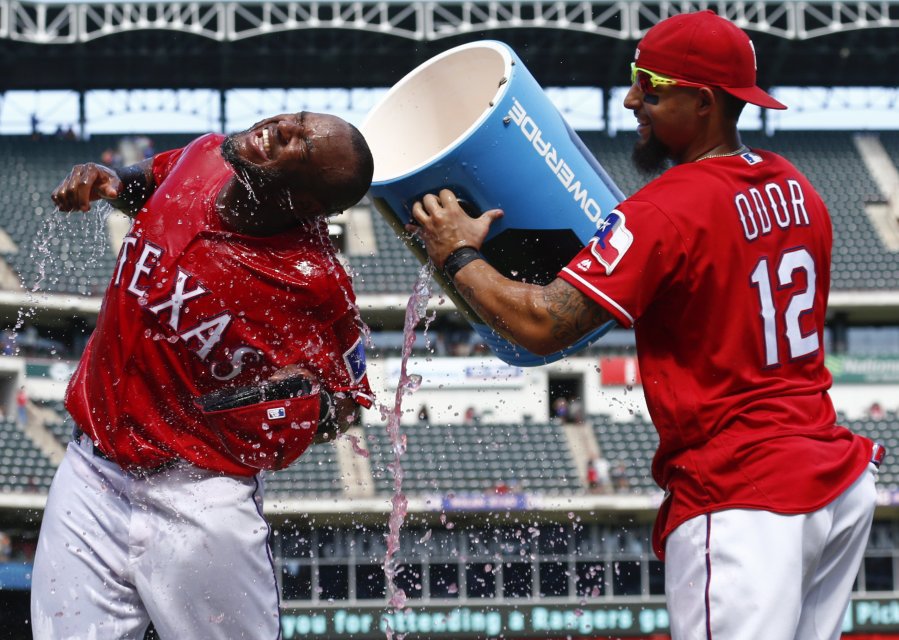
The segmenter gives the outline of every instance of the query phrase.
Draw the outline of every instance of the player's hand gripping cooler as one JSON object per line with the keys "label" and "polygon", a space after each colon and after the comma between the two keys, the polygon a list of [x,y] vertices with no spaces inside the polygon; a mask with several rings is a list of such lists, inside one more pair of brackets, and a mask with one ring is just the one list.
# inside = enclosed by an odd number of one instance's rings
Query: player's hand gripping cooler
{"label": "player's hand gripping cooler", "polygon": [[305,377],[294,377],[279,381],[244,387],[223,389],[197,398],[196,404],[232,455],[246,465],[259,469],[274,470],[285,468],[297,459],[312,443],[321,426],[330,427],[329,415],[331,410],[330,396],[315,383]]}
{"label": "player's hand gripping cooler", "polygon": [[[561,115],[512,49],[498,41],[482,41],[455,47],[427,61],[399,81],[372,110],[361,127],[373,153],[375,168],[370,194],[374,206],[404,240],[408,248],[424,263],[428,258],[420,242],[405,233],[413,202],[446,187],[453,190],[471,216],[491,208],[502,208],[505,216],[494,222],[481,250],[488,262],[507,277],[547,285],[596,232],[603,219],[624,196]],[[554,361],[587,346],[614,326],[609,322],[567,349],[548,356],[539,356],[507,341],[490,329],[439,271],[434,278],[497,356],[509,364],[532,366]]]}

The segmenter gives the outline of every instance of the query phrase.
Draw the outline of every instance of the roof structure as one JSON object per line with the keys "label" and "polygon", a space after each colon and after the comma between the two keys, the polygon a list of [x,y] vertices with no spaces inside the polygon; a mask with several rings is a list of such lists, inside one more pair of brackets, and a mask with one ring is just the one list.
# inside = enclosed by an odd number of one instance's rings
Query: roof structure
{"label": "roof structure", "polygon": [[286,87],[389,87],[414,67],[453,45],[485,38],[503,40],[512,46],[543,86],[622,86],[637,40],[657,21],[675,13],[710,8],[729,18],[749,32],[757,48],[761,85],[770,86],[897,86],[895,72],[888,62],[899,57],[899,0],[803,2],[780,0],[690,2],[606,0],[554,1],[497,0],[413,2],[343,0],[291,2],[85,2],[51,3],[0,0],[0,91],[19,89],[104,89]]}

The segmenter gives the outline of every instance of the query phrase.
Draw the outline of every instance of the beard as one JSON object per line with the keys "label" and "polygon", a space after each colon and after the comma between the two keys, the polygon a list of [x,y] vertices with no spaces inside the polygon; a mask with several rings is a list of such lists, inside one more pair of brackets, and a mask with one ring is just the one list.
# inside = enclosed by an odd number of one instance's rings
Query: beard
{"label": "beard", "polygon": [[666,168],[669,155],[669,148],[664,144],[651,132],[645,140],[638,140],[633,149],[631,159],[634,166],[643,174],[657,174]]}
{"label": "beard", "polygon": [[220,148],[222,156],[232,167],[240,178],[245,182],[247,187],[258,187],[267,188],[284,186],[286,181],[283,172],[269,168],[264,168],[254,164],[239,156],[237,152],[236,137],[242,134],[234,134],[227,137],[222,143]]}
{"label": "beard", "polygon": [[273,204],[301,220],[320,214],[321,207],[314,199],[303,198],[291,185],[291,176],[286,172],[268,167],[261,167],[238,155],[236,140],[243,132],[227,136],[220,146],[221,155],[232,167],[236,174],[236,179],[246,191],[249,199],[257,204]]}

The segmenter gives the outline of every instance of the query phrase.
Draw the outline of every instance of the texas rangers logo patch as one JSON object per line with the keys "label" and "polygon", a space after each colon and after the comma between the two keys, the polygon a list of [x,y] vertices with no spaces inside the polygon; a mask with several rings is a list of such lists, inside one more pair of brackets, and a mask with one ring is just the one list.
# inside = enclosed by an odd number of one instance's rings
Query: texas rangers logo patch
{"label": "texas rangers logo patch", "polygon": [[350,349],[343,354],[343,359],[349,373],[354,384],[359,383],[366,374],[366,361],[364,345],[360,336]]}
{"label": "texas rangers logo patch", "polygon": [[605,268],[606,274],[610,275],[632,244],[634,238],[632,232],[626,227],[624,214],[616,209],[600,222],[596,233],[590,241],[590,248],[593,255]]}

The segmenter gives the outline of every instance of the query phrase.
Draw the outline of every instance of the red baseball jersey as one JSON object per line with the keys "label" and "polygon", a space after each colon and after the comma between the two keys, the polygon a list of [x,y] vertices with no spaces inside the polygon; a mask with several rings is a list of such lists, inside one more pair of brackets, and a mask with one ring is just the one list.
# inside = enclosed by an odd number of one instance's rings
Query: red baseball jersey
{"label": "red baseball jersey", "polygon": [[208,134],[182,148],[157,155],[152,162],[156,188],[127,233],[93,333],[67,391],[66,405],[78,426],[95,440],[103,452],[126,469],[154,468],[177,457],[203,468],[239,475],[254,475],[259,469],[246,465],[224,445],[222,436],[205,420],[194,401],[199,395],[223,388],[257,384],[288,364],[300,364],[313,371],[328,390],[352,392],[359,404],[371,406],[361,324],[350,279],[338,260],[323,219],[312,220],[293,231],[270,237],[253,237],[225,230],[216,211],[216,197],[235,172],[220,154],[221,135]]}
{"label": "red baseball jersey", "polygon": [[678,165],[622,203],[606,219],[586,247],[558,275],[611,312],[623,326],[634,327],[642,382],[650,414],[661,440],[652,465],[653,478],[667,493],[657,518],[653,543],[658,557],[664,557],[664,538],[681,522],[696,515],[726,508],[759,508],[787,514],[809,512],[828,504],[856,479],[870,460],[872,443],[838,425],[828,392],[832,379],[824,365],[823,334],[830,279],[832,228],[825,204],[804,176],[790,162],[768,151],[748,151],[743,154]]}

